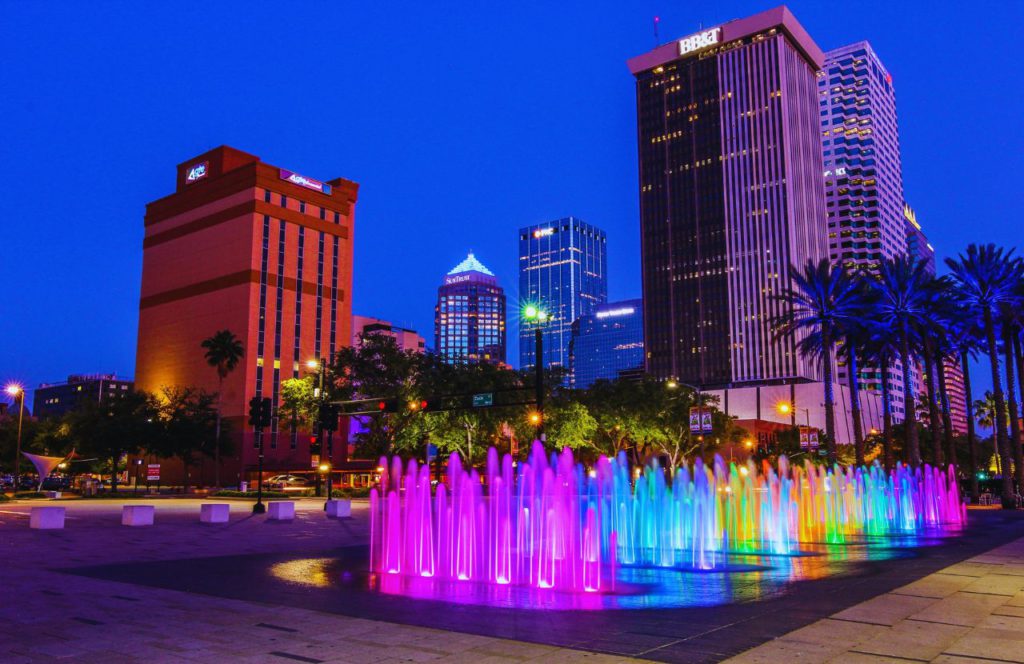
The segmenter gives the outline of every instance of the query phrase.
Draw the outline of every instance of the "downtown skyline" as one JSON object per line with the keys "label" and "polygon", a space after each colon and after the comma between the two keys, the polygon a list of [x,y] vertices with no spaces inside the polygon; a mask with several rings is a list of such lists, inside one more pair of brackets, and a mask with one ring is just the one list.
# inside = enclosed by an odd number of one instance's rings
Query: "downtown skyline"
{"label": "downtown skyline", "polygon": [[[630,11],[629,27],[615,30],[618,40],[601,40],[611,29],[590,17],[574,43],[592,46],[593,61],[560,50],[552,65],[558,73],[583,64],[584,80],[564,87],[554,106],[599,94],[614,103],[567,126],[562,109],[532,114],[521,99],[500,113],[502,131],[495,135],[495,120],[453,105],[459,99],[452,89],[444,107],[453,125],[469,123],[470,136],[494,168],[476,174],[468,168],[470,151],[458,141],[430,190],[435,197],[425,218],[391,201],[425,172],[417,165],[429,163],[419,152],[442,150],[441,138],[453,139],[462,132],[449,127],[440,137],[425,137],[404,129],[395,140],[352,138],[356,148],[347,152],[345,142],[324,149],[329,117],[312,104],[299,103],[286,125],[307,125],[269,141],[270,116],[260,116],[268,126],[242,121],[229,128],[224,119],[172,97],[163,111],[174,121],[160,140],[144,133],[145,125],[125,122],[124,109],[111,108],[102,116],[100,100],[86,101],[95,132],[82,132],[81,118],[31,117],[15,101],[24,130],[9,148],[12,158],[25,152],[27,172],[44,173],[25,143],[40,143],[47,122],[67,121],[69,130],[86,134],[69,142],[90,153],[85,165],[44,201],[45,219],[75,219],[16,228],[5,243],[4,264],[32,277],[9,283],[2,318],[16,322],[11,338],[6,336],[0,364],[29,387],[75,372],[112,372],[132,376],[141,254],[138,220],[145,201],[159,196],[168,176],[166,164],[225,142],[265,156],[269,162],[292,165],[308,173],[342,173],[363,185],[357,219],[353,313],[381,317],[428,334],[437,270],[455,263],[469,248],[493,258],[489,262],[503,284],[515,284],[515,250],[509,239],[511,229],[571,213],[607,230],[609,237],[610,300],[639,296],[639,242],[632,81],[623,61],[654,46],[649,21],[657,9]],[[925,221],[925,229],[941,255],[947,255],[969,241],[963,225],[990,240],[1011,245],[1016,240],[1001,220],[1010,218],[1008,188],[998,179],[1013,171],[1014,149],[992,155],[963,174],[972,195],[955,197],[947,194],[935,155],[953,152],[968,163],[976,157],[960,137],[940,128],[925,87],[939,82],[910,55],[920,55],[919,36],[907,32],[913,16],[889,15],[883,27],[868,11],[837,26],[809,3],[793,3],[789,6],[825,50],[866,38],[884,60],[898,84],[906,194]],[[694,33],[698,22],[708,25],[767,9],[771,3],[741,3],[714,17],[695,10],[661,13],[661,42]],[[543,167],[547,184],[508,163],[550,162],[558,153],[586,147],[589,160],[607,165],[574,174],[571,167]],[[16,217],[29,218],[23,178],[9,178],[4,185]],[[537,59],[526,56],[505,67],[525,81],[543,71]],[[93,146],[92,141],[122,132],[143,137],[144,151],[137,152],[124,142]],[[448,46],[439,49],[402,76],[422,75],[441,58],[457,59]],[[519,356],[514,346],[518,293],[509,289],[509,359]],[[83,350],[61,347],[61,331],[73,322],[84,337]],[[194,71],[199,91],[216,100],[220,94],[203,72]],[[39,275],[37,246],[50,244],[56,257]],[[976,117],[995,119],[1005,113],[997,103],[973,109]],[[413,149],[413,166],[397,164],[398,144]],[[422,122],[397,106],[386,117],[393,121]],[[396,17],[388,30],[407,35],[411,17]],[[27,311],[45,298],[61,303],[60,310]],[[527,11],[547,31],[556,15]],[[512,41],[523,26],[513,21],[499,34]],[[980,130],[972,135],[979,146],[997,132]],[[483,91],[493,102],[502,92],[490,82]],[[495,196],[471,196],[463,191],[482,186]],[[59,159],[71,146],[45,143]],[[129,40],[124,49],[146,53],[144,44]],[[930,23],[929,32],[941,43],[944,28]],[[46,75],[34,85],[62,80],[59,73]],[[482,77],[485,65],[459,65]],[[373,84],[360,78],[359,91],[374,91]],[[332,110],[343,122],[359,114]],[[144,81],[135,95],[155,94]],[[449,86],[439,69],[429,77]],[[54,244],[54,237],[63,237],[72,248]],[[100,72],[102,80],[115,80],[113,72]],[[963,111],[950,121],[958,128]],[[941,63],[942,51],[928,56]],[[526,147],[511,144],[526,137]]]}

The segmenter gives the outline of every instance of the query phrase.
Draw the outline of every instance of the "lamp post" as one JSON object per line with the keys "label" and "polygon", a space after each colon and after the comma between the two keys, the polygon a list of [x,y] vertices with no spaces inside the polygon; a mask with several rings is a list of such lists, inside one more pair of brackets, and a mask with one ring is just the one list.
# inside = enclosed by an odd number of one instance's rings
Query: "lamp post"
{"label": "lamp post", "polygon": [[536,425],[536,438],[545,443],[544,422],[544,393],[543,362],[543,337],[541,325],[549,319],[547,313],[532,305],[527,305],[523,311],[523,319],[536,322],[535,333],[535,390],[536,412],[530,416],[530,421]]}
{"label": "lamp post", "polygon": [[[333,463],[333,434],[336,424],[326,418],[332,417],[334,413],[328,408],[326,392],[324,388],[326,368],[325,363],[317,359],[307,360],[307,369],[318,371],[318,379],[314,394],[318,401],[317,418],[317,437],[321,447],[321,463],[317,466],[320,473],[325,475],[325,484],[326,498],[323,510],[327,510],[327,504],[332,498],[333,483],[332,479]],[[327,436],[326,446],[324,443],[323,435],[326,430]],[[323,461],[326,455],[326,462]]]}
{"label": "lamp post", "polygon": [[14,460],[13,473],[14,490],[17,491],[19,482],[19,466],[21,450],[22,434],[22,425],[23,421],[25,392],[24,388],[17,384],[11,383],[6,388],[6,392],[13,397],[18,397],[20,401],[17,434],[16,451]]}
{"label": "lamp post", "polygon": [[[799,409],[787,402],[780,402],[776,408],[777,412],[783,415],[791,415],[793,421],[795,426],[796,410]],[[809,408],[798,408],[805,412],[806,426],[810,427],[809,418]]]}

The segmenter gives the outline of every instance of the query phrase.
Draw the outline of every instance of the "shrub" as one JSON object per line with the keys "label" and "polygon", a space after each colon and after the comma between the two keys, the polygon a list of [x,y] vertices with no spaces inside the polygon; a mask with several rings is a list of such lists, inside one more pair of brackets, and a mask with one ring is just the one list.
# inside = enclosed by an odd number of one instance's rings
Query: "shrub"
{"label": "shrub", "polygon": [[[245,498],[254,500],[258,497],[256,490],[245,492],[234,490],[221,490],[216,492],[212,492],[208,495],[225,498]],[[294,492],[270,491],[265,490],[262,494],[264,499],[271,498],[279,498],[300,497]]]}
{"label": "shrub", "polygon": [[45,499],[49,496],[44,492],[36,491],[22,491],[14,493],[14,499],[22,500],[27,499]]}
{"label": "shrub", "polygon": [[351,499],[356,498],[368,498],[371,487],[357,487],[355,488],[350,488],[334,489],[332,492],[332,497],[335,498]]}

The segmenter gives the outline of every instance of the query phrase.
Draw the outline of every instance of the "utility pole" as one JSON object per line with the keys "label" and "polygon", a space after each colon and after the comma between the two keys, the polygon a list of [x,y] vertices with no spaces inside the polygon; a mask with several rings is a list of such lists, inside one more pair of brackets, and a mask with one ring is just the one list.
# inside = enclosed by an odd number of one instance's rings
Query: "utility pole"
{"label": "utility pole", "polygon": [[544,423],[544,397],[543,354],[543,337],[542,330],[539,323],[535,330],[535,396],[537,411],[537,419],[536,436],[541,442],[545,442]]}

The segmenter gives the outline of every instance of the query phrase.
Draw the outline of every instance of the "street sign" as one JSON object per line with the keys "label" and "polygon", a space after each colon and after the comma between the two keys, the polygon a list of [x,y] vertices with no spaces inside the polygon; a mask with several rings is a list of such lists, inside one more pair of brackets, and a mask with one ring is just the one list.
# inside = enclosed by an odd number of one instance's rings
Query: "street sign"
{"label": "street sign", "polygon": [[160,464],[148,464],[146,477],[147,481],[160,481]]}
{"label": "street sign", "polygon": [[320,454],[311,454],[311,468],[316,470],[319,466],[320,462]]}
{"label": "street sign", "polygon": [[809,434],[809,444],[812,449],[815,449],[819,447],[818,429],[812,427]]}
{"label": "street sign", "polygon": [[690,433],[701,433],[701,415],[699,407],[691,407],[689,413]]}
{"label": "street sign", "polygon": [[435,459],[438,455],[438,447],[434,444],[428,443],[426,449],[426,456],[428,464],[432,459]]}
{"label": "street sign", "polygon": [[701,430],[702,432],[709,433],[713,431],[712,411],[706,408],[700,408]]}
{"label": "street sign", "polygon": [[489,407],[493,406],[493,393],[481,393],[472,395],[472,405],[474,408],[483,407]]}

